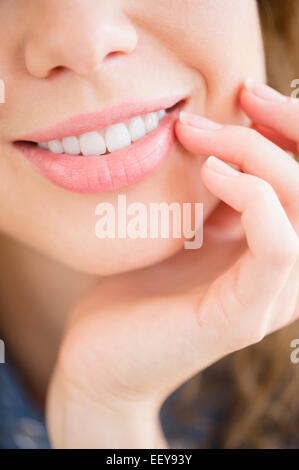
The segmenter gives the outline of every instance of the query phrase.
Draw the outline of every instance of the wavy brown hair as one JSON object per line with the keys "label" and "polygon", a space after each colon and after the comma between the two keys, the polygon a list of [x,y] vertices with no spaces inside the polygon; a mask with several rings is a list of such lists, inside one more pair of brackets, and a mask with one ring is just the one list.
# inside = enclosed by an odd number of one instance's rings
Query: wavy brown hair
{"label": "wavy brown hair", "polygon": [[[216,408],[225,397],[225,412],[220,420],[219,429],[212,436],[213,442],[221,448],[299,448],[299,366],[291,363],[291,341],[299,337],[299,321],[285,328],[267,337],[260,343],[235,353],[215,364],[186,384],[179,403],[175,405],[177,414],[186,422],[196,425],[200,418],[203,429],[207,429],[207,438],[206,445],[210,446],[209,437],[210,419],[206,412],[206,408]],[[291,82],[299,77],[299,55],[296,48],[299,37],[299,0],[258,0],[265,49],[268,80],[269,84],[289,96],[292,91]],[[189,403],[194,399],[200,409],[197,417]],[[205,442],[201,441],[199,447],[205,447]]]}

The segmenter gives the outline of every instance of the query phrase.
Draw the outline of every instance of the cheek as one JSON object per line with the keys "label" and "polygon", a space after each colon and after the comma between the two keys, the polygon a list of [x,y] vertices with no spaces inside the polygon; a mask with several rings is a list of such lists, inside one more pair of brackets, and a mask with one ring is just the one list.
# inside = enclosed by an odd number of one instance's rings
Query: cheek
{"label": "cheek", "polygon": [[[153,34],[160,39],[161,44],[167,44],[168,48],[178,60],[178,70],[184,68],[193,73],[194,93],[198,109],[204,108],[207,115],[224,120],[239,123],[243,119],[237,106],[237,93],[242,82],[250,76],[259,81],[264,81],[266,76],[263,45],[256,0],[200,0],[176,0],[171,2],[167,1],[158,3],[155,7],[155,11],[149,10],[147,27],[152,30]],[[201,105],[203,99],[205,103]]]}

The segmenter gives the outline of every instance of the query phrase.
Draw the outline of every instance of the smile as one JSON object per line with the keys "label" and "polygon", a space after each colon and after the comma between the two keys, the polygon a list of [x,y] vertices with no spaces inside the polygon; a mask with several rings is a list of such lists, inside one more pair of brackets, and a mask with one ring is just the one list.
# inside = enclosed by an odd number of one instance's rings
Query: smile
{"label": "smile", "polygon": [[75,117],[56,125],[49,129],[41,130],[16,140],[13,143],[35,170],[51,182],[64,189],[79,193],[98,193],[117,190],[145,179],[158,170],[169,154],[175,140],[174,131],[174,125],[185,99],[181,97],[170,97],[150,103],[128,103],[105,111]]}
{"label": "smile", "polygon": [[82,134],[78,137],[74,136],[69,136],[59,140],[54,140],[44,143],[38,143],[39,146],[56,154],[62,154],[90,156],[101,155],[114,152],[128,146],[142,138],[147,134],[157,128],[161,119],[165,116],[167,110],[159,110],[161,111],[149,113],[143,116],[136,116],[127,122],[119,123],[109,126],[105,129]]}

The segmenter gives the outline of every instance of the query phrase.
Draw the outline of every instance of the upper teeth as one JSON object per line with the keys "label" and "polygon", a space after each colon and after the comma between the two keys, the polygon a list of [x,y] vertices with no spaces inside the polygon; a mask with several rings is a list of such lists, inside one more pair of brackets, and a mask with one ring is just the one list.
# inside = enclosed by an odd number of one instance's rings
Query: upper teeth
{"label": "upper teeth", "polygon": [[66,153],[72,155],[81,155],[88,156],[105,154],[107,151],[112,152],[119,150],[128,146],[132,143],[140,139],[150,132],[157,128],[161,119],[165,116],[166,112],[164,109],[157,112],[152,112],[142,116],[137,116],[125,122],[112,125],[100,131],[94,131],[83,134],[78,137],[74,136],[66,137],[60,140],[53,140],[49,142],[38,143],[39,146],[56,154]]}

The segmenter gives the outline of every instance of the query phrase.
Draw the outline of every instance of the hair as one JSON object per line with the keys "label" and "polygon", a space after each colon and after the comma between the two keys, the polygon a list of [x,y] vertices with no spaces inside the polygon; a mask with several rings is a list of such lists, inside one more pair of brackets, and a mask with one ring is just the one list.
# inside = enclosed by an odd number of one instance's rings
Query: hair
{"label": "hair", "polygon": [[[199,408],[212,406],[217,412],[218,403],[227,398],[223,427],[213,435],[213,441],[219,443],[219,448],[299,448],[299,366],[292,363],[290,356],[292,351],[291,343],[295,338],[295,332],[299,330],[299,321],[289,326],[267,337],[259,343],[230,355],[207,369],[187,383],[177,408],[177,413],[182,417],[183,421],[195,424],[196,417],[190,407],[190,400],[198,401],[198,395],[203,402],[198,404]],[[299,78],[299,55],[296,49],[296,45],[299,38],[299,0],[258,0],[258,4],[263,35],[268,79],[269,84],[287,95],[292,92],[291,83],[294,79]],[[207,430],[207,441],[209,437],[209,424],[205,410],[199,416],[201,423]],[[200,446],[206,445],[201,441]]]}

